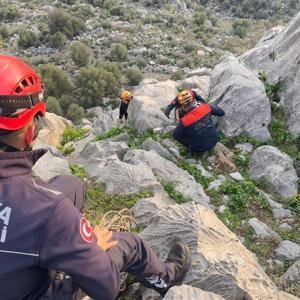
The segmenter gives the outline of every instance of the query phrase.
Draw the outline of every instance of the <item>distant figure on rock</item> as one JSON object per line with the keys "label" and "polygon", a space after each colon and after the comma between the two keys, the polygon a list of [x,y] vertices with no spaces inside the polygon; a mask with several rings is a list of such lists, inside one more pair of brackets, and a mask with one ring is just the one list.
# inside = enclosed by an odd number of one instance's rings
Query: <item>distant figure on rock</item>
{"label": "distant figure on rock", "polygon": [[180,108],[178,113],[180,120],[172,136],[183,145],[187,147],[191,154],[196,153],[202,153],[211,149],[217,144],[217,131],[213,122],[212,115],[223,117],[226,113],[215,104],[197,103],[194,97],[189,93],[178,95],[178,101],[180,105]]}
{"label": "distant figure on rock", "polygon": [[181,283],[190,266],[190,255],[187,245],[178,240],[171,241],[171,248],[165,263],[161,262],[156,255],[144,241],[136,235],[127,232],[115,233],[95,225],[93,229],[82,213],[85,200],[85,185],[79,178],[72,176],[56,176],[47,183],[32,174],[32,166],[48,151],[43,149],[32,150],[34,142],[39,133],[40,121],[45,115],[46,111],[41,80],[36,72],[23,62],[13,57],[0,55],[0,228],[0,299],[29,299],[78,300],[87,295],[96,300],[112,300],[117,298],[120,291],[120,272],[128,272],[143,284],[164,295],[170,287]]}
{"label": "distant figure on rock", "polygon": [[178,123],[180,119],[178,113],[181,106],[177,98],[184,97],[187,95],[191,95],[194,100],[198,103],[206,103],[206,102],[202,97],[198,91],[194,89],[190,89],[192,90],[184,90],[177,94],[177,95],[171,102],[167,107],[165,111],[165,115],[169,118],[171,112],[175,107],[175,117],[176,123]]}
{"label": "distant figure on rock", "polygon": [[127,112],[130,101],[133,99],[133,96],[131,92],[127,90],[126,90],[124,91],[123,91],[120,97],[121,101],[119,112],[119,118],[118,122],[121,123],[123,122],[123,117],[125,117],[125,121],[127,121],[128,117],[128,113]]}

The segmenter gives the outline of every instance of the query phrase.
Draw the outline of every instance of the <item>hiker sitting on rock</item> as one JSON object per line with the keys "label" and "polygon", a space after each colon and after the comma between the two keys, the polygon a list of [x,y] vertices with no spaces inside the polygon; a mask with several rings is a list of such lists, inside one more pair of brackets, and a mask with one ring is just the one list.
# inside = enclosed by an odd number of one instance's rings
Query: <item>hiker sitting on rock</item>
{"label": "hiker sitting on rock", "polygon": [[125,117],[125,121],[127,121],[128,117],[128,113],[127,112],[130,101],[133,99],[133,96],[131,92],[126,90],[124,91],[123,91],[120,97],[121,101],[119,113],[119,120],[118,120],[121,124],[123,121],[123,117]]}
{"label": "hiker sitting on rock", "polygon": [[112,300],[118,296],[120,288],[120,272],[127,271],[145,285],[156,290],[163,295],[171,287],[181,282],[190,266],[190,259],[188,247],[179,241],[174,241],[165,263],[160,262],[155,254],[141,238],[130,233],[113,233],[107,229],[91,228],[88,221],[81,213],[83,209],[85,194],[84,184],[78,178],[71,176],[57,176],[48,183],[32,174],[32,167],[47,151],[43,149],[31,150],[39,131],[40,118],[44,117],[46,108],[43,99],[42,85],[39,76],[27,65],[16,58],[0,55],[0,222],[0,291],[1,299],[39,299],[68,300],[81,299],[86,295],[96,300]]}
{"label": "hiker sitting on rock", "polygon": [[196,89],[191,89],[193,90],[184,90],[177,94],[177,95],[167,107],[165,111],[165,115],[169,118],[169,116],[172,110],[175,108],[175,117],[176,123],[178,123],[180,119],[178,112],[179,113],[180,104],[178,100],[179,97],[182,97],[188,94],[190,94],[196,102],[202,103],[206,103],[206,101],[202,98],[200,94]]}
{"label": "hiker sitting on rock", "polygon": [[214,124],[212,119],[212,115],[223,117],[226,113],[220,108],[214,104],[201,103],[197,103],[194,98],[189,92],[185,94],[179,95],[178,100],[180,107],[179,113],[180,117],[180,121],[177,126],[173,133],[173,137],[180,142],[180,143],[188,148],[191,154],[195,152],[200,153],[207,151],[213,148],[217,143],[217,131]]}

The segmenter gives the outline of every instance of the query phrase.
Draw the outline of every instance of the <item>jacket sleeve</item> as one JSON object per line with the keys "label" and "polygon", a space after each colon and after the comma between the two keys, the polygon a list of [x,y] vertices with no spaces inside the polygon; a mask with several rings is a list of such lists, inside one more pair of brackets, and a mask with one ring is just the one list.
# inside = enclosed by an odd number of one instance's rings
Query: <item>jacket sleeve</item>
{"label": "jacket sleeve", "polygon": [[71,276],[75,283],[79,285],[89,296],[96,300],[104,299],[108,300],[112,300],[116,298],[119,292],[120,278],[120,273],[116,265],[110,259],[107,253],[102,250],[97,244],[96,238],[93,233],[87,235],[87,228],[82,221],[85,220],[73,205],[69,199],[65,198],[58,203],[49,219],[41,246],[40,251],[40,265],[49,269],[62,271]]}
{"label": "jacket sleeve", "polygon": [[165,111],[165,115],[169,118],[169,116],[171,112],[175,107],[179,107],[179,105],[177,97],[172,100],[172,101],[167,107]]}
{"label": "jacket sleeve", "polygon": [[212,114],[219,117],[223,117],[225,114],[224,110],[219,107],[215,104],[209,104],[212,110]]}

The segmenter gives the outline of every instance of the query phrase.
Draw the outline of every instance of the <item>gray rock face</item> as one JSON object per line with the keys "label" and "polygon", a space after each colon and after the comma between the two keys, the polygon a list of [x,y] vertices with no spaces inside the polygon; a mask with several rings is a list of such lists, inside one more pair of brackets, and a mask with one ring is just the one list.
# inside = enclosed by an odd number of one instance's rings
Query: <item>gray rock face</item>
{"label": "gray rock face", "polygon": [[190,270],[184,280],[184,284],[191,284],[195,287],[221,295],[226,299],[230,300],[235,299],[266,299],[270,300],[279,299],[278,293],[276,288],[261,268],[253,255],[244,247],[236,236],[226,228],[224,224],[218,219],[211,209],[191,203],[180,205],[175,205],[161,211],[160,215],[156,219],[149,227],[145,229],[141,235],[155,250],[161,259],[165,259],[170,248],[173,238],[180,237],[190,248],[192,263]]}
{"label": "gray rock face", "polygon": [[269,227],[267,225],[256,218],[251,218],[248,222],[249,224],[254,230],[257,236],[263,239],[268,238],[273,238],[279,241],[281,240],[281,239],[278,233],[277,233]]}
{"label": "gray rock face", "polygon": [[290,267],[283,276],[281,280],[282,283],[284,287],[288,287],[292,285],[294,283],[300,282],[300,260],[299,260]]}
{"label": "gray rock face", "polygon": [[93,127],[93,129],[96,134],[100,134],[108,131],[112,129],[113,128],[118,127],[118,122],[117,124],[118,117],[118,113],[119,109],[111,110],[113,109],[109,108],[104,111],[102,109],[102,113],[101,114],[99,109],[99,112],[97,109],[96,111],[98,115],[96,119],[94,120],[92,125]]}
{"label": "gray rock face", "polygon": [[160,193],[151,198],[142,199],[135,204],[131,209],[131,211],[138,226],[141,227],[147,227],[159,213],[162,209],[170,205],[172,205],[176,203],[164,193]]}
{"label": "gray rock face", "polygon": [[299,35],[300,29],[300,13],[298,13],[285,28],[286,29],[280,31],[275,37],[264,43],[260,43],[254,48],[245,53],[241,58],[250,68],[257,71],[262,70],[266,73],[271,82],[282,81],[283,89],[283,101],[285,110],[287,117],[290,132],[295,135],[300,134],[300,100],[299,96],[300,80],[300,66],[298,63],[298,50],[300,46],[300,39]]}
{"label": "gray rock face", "polygon": [[278,248],[276,250],[275,248],[275,253],[278,258],[285,260],[290,260],[295,261],[300,259],[300,246],[295,243],[290,241],[285,240],[280,243]]}
{"label": "gray rock face", "polygon": [[125,142],[112,142],[108,140],[99,141],[87,144],[81,152],[76,162],[83,165],[91,177],[98,173],[99,166],[103,166],[108,158],[114,155],[116,156],[116,159],[120,159],[122,160],[125,154],[129,148]]}
{"label": "gray rock face", "polygon": [[224,109],[226,114],[219,122],[219,128],[223,131],[226,136],[230,137],[237,136],[241,134],[246,134],[255,138],[261,141],[268,141],[271,137],[268,129],[271,119],[271,111],[270,104],[265,92],[263,84],[254,73],[232,55],[227,55],[222,62],[217,65],[213,71],[210,83],[210,98],[212,102],[217,101],[220,107]]}
{"label": "gray rock face", "polygon": [[166,139],[162,141],[162,145],[167,148],[170,153],[176,158],[178,159],[178,158],[180,159],[181,157],[179,148],[173,141],[169,139]]}
{"label": "gray rock face", "polygon": [[267,194],[262,191],[259,190],[260,195],[261,195],[265,198],[269,205],[275,218],[279,220],[281,219],[290,218],[292,217],[292,214],[290,210],[283,207],[283,205],[271,199],[271,197]]}
{"label": "gray rock face", "polygon": [[150,138],[147,138],[142,145],[142,147],[143,149],[148,151],[153,150],[159,154],[161,156],[165,158],[167,158],[171,157],[171,153],[159,143]]}
{"label": "gray rock face", "polygon": [[265,182],[271,186],[275,193],[283,197],[287,198],[293,196],[297,193],[297,184],[298,178],[295,170],[293,165],[293,161],[287,154],[280,152],[277,148],[270,146],[262,146],[257,149],[253,154],[250,160],[249,167],[249,175],[256,180],[261,180]]}
{"label": "gray rock face", "polygon": [[236,173],[230,173],[229,176],[236,181],[240,182],[238,181],[243,181],[245,180],[242,175],[238,172],[234,172]]}
{"label": "gray rock face", "polygon": [[97,183],[98,182],[105,184],[106,188],[106,192],[109,194],[116,194],[121,195],[133,193],[137,193],[142,191],[161,192],[164,190],[150,169],[144,164],[132,165],[116,160],[113,161],[108,161],[107,164],[95,171],[94,175],[97,179]]}
{"label": "gray rock face", "polygon": [[159,127],[164,128],[170,125],[170,120],[165,116],[156,100],[147,96],[141,96],[135,95],[134,100],[130,104],[128,109],[129,119],[139,134],[149,129],[153,129]]}
{"label": "gray rock face", "polygon": [[208,75],[206,76],[211,76],[212,72],[212,69],[206,68],[207,67],[204,67],[190,71],[187,75],[188,79],[189,77],[198,76],[203,76]]}
{"label": "gray rock face", "polygon": [[49,151],[37,161],[33,168],[34,173],[40,177],[45,181],[48,181],[55,176],[60,175],[72,175],[71,170],[70,170],[68,161],[57,151],[53,150],[54,151]]}
{"label": "gray rock face", "polygon": [[253,145],[249,143],[246,143],[242,144],[237,144],[233,147],[236,149],[240,151],[241,151],[242,154],[246,154],[252,152],[253,148]]}
{"label": "gray rock face", "polygon": [[175,185],[175,189],[186,197],[190,199],[203,205],[208,206],[209,201],[209,197],[205,193],[201,185],[196,182],[193,176],[191,176],[188,172],[183,170],[170,161],[163,158],[154,151],[134,150],[130,150],[124,157],[124,161],[132,164],[136,165],[142,162],[149,166],[152,170],[156,176],[158,176],[167,182],[173,182]]}
{"label": "gray rock face", "polygon": [[208,96],[209,92],[209,90],[210,76],[193,76],[183,80],[180,84],[180,89],[198,89],[200,94],[203,98]]}
{"label": "gray rock face", "polygon": [[198,288],[197,288],[190,286],[184,284],[184,285],[172,287],[167,293],[163,299],[166,300],[185,300],[189,299],[194,300],[226,300],[221,296],[210,292],[206,292]]}
{"label": "gray rock face", "polygon": [[143,97],[141,98],[147,97],[149,98],[161,108],[165,108],[176,96],[178,92],[177,87],[178,87],[178,83],[174,81],[170,80],[166,80],[168,81],[159,81],[161,82],[153,81],[155,82],[147,81],[142,81],[140,85],[138,86],[134,92],[135,98],[138,98]]}
{"label": "gray rock face", "polygon": [[295,296],[285,292],[281,291],[279,293],[279,300],[299,300],[299,298]]}

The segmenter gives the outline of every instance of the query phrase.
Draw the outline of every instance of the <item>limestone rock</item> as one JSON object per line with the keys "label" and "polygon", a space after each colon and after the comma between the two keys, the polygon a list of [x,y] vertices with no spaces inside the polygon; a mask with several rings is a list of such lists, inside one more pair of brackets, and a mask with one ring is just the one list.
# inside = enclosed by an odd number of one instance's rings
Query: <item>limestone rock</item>
{"label": "limestone rock", "polygon": [[159,213],[162,209],[170,205],[172,205],[176,203],[164,193],[160,193],[151,198],[147,198],[139,200],[131,209],[131,211],[138,226],[144,228],[142,227],[147,227]]}
{"label": "limestone rock", "polygon": [[209,92],[209,90],[210,76],[193,76],[183,80],[180,84],[180,89],[197,89],[200,94],[203,98],[206,98],[208,96]]}
{"label": "limestone rock", "polygon": [[67,127],[73,126],[73,123],[70,121],[53,113],[46,113],[46,115],[43,119],[44,125],[43,123],[43,128],[39,133],[38,137],[36,140],[36,144],[47,144],[56,147],[60,144],[61,138],[64,131]]}
{"label": "limestone rock", "polygon": [[39,159],[36,163],[33,168],[34,173],[45,181],[49,181],[52,178],[58,175],[72,175],[71,170],[70,170],[68,161],[54,148],[55,149],[49,151]]}
{"label": "limestone rock", "polygon": [[194,300],[225,300],[223,297],[214,293],[204,291],[198,288],[183,284],[183,285],[179,286],[175,286],[170,289],[167,293],[163,299],[166,300],[185,300],[189,299]]}
{"label": "limestone rock", "polygon": [[278,258],[285,260],[290,260],[295,261],[300,259],[300,246],[293,242],[287,240],[283,240],[279,245],[277,249],[275,249],[275,253]]}
{"label": "limestone rock", "polygon": [[164,158],[159,155],[154,151],[135,150],[131,150],[127,152],[123,161],[136,165],[142,162],[149,166],[152,170],[156,176],[160,177],[163,181],[168,182],[173,182],[175,185],[175,189],[186,197],[190,199],[203,205],[208,206],[209,201],[209,197],[205,193],[202,186],[196,182],[193,176],[192,176],[186,171],[178,167],[172,162]]}
{"label": "limestone rock", "polygon": [[299,298],[295,296],[282,291],[280,291],[279,294],[279,300],[299,300]]}
{"label": "limestone rock", "polygon": [[261,141],[268,141],[271,137],[267,127],[271,121],[271,111],[270,104],[265,92],[264,85],[253,72],[248,69],[244,64],[239,61],[232,55],[228,55],[214,68],[210,83],[210,98],[212,102],[216,101],[226,114],[219,122],[219,127],[227,137],[237,136],[242,134],[246,134],[255,138]]}
{"label": "limestone rock", "polygon": [[299,58],[297,52],[300,46],[300,39],[299,35],[300,29],[300,13],[298,13],[283,30],[282,30],[272,39],[265,43],[260,43],[254,48],[245,53],[241,58],[250,68],[256,71],[263,70],[266,74],[270,82],[275,82],[280,81],[282,84],[282,99],[287,117],[290,132],[295,135],[300,134],[300,100],[299,96],[300,78],[300,65],[298,64]]}
{"label": "limestone rock", "polygon": [[178,87],[178,83],[174,81],[170,80],[166,80],[168,81],[163,81],[151,83],[147,82],[141,82],[134,92],[135,98],[138,98],[143,97],[141,98],[147,97],[149,98],[161,108],[166,108],[166,107],[176,96],[178,92],[177,87]]}
{"label": "limestone rock", "polygon": [[292,285],[293,283],[297,283],[300,282],[300,260],[296,262],[286,271],[281,280],[282,283],[284,287],[288,287]]}
{"label": "limestone rock", "polygon": [[187,203],[182,205],[175,205],[163,210],[153,223],[142,232],[141,237],[149,243],[163,261],[165,259],[173,241],[173,238],[180,238],[189,245],[191,254],[192,264],[188,273],[184,280],[184,284],[191,284],[195,287],[221,295],[226,299],[230,300],[235,299],[263,299],[270,300],[279,299],[278,292],[274,285],[264,272],[253,255],[244,247],[236,236],[230,231],[225,226],[216,216],[211,209],[191,203]]}
{"label": "limestone rock", "polygon": [[128,109],[129,119],[139,134],[149,129],[153,129],[158,127],[162,127],[162,128],[170,126],[170,120],[165,116],[156,100],[147,96],[140,96],[136,95],[130,104]]}
{"label": "limestone rock", "polygon": [[203,76],[208,75],[206,76],[211,76],[212,72],[212,69],[204,67],[190,71],[187,75],[188,79],[189,77],[198,76]]}
{"label": "limestone rock", "polygon": [[250,160],[249,167],[249,175],[256,180],[265,182],[271,186],[275,193],[285,198],[291,197],[297,194],[297,184],[298,178],[295,170],[293,165],[293,161],[287,154],[283,153],[276,148],[271,146],[262,146],[257,149],[253,154]]}
{"label": "limestone rock", "polygon": [[102,167],[99,167],[97,171],[94,171],[94,175],[97,179],[97,183],[98,182],[105,184],[107,194],[113,194],[124,195],[132,193],[138,193],[142,191],[161,192],[164,190],[150,169],[144,164],[133,165],[129,164],[116,160],[113,161],[108,161],[107,164]]}
{"label": "limestone rock", "polygon": [[150,138],[147,138],[142,145],[142,148],[145,150],[149,150],[147,151],[153,150],[159,154],[161,156],[165,158],[169,158],[171,155],[171,153],[159,143]]}
{"label": "limestone rock", "polygon": [[257,236],[263,239],[268,238],[273,238],[279,241],[281,240],[281,239],[278,233],[277,233],[269,227],[267,225],[256,218],[251,218],[248,222],[249,224],[254,230]]}
{"label": "limestone rock", "polygon": [[249,143],[246,143],[242,144],[237,144],[233,147],[236,149],[240,151],[241,151],[242,154],[246,154],[252,152],[253,150],[253,145]]}
{"label": "limestone rock", "polygon": [[162,145],[166,148],[168,149],[168,150],[175,158],[180,159],[181,159],[180,151],[178,146],[171,140],[170,139],[166,139],[162,141]]}
{"label": "limestone rock", "polygon": [[285,209],[282,204],[279,203],[271,199],[271,197],[267,194],[260,190],[259,191],[260,195],[264,197],[268,203],[271,209],[273,214],[276,219],[281,219],[290,218],[292,217],[292,213],[289,209]]}
{"label": "limestone rock", "polygon": [[222,181],[221,181],[217,179],[215,180],[209,184],[208,189],[209,190],[216,190],[222,185]]}
{"label": "limestone rock", "polygon": [[93,129],[96,134],[100,134],[108,131],[112,129],[113,128],[118,127],[118,122],[117,124],[119,110],[118,108],[114,110],[110,109],[112,108],[106,108],[108,109],[102,111],[102,114],[99,113],[98,117],[94,119],[92,126],[93,126]]}
{"label": "limestone rock", "polygon": [[238,172],[234,172],[236,173],[230,173],[229,176],[236,181],[243,181],[245,180],[242,175]]}
{"label": "limestone rock", "polygon": [[125,132],[110,138],[108,140],[112,142],[128,142],[130,138],[128,133],[126,132]]}

